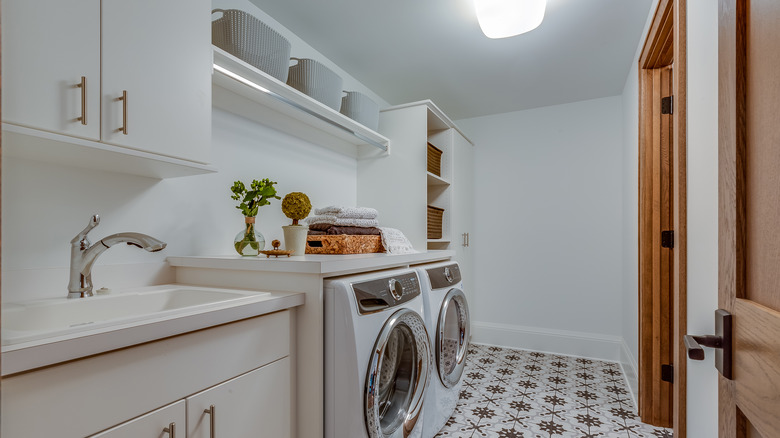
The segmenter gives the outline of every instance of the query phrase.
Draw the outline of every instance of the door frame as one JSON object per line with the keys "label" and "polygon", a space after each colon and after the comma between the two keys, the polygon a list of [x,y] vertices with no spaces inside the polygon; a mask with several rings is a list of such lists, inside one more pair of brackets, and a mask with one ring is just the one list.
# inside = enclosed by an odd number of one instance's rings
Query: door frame
{"label": "door frame", "polygon": [[[686,0],[660,0],[645,39],[638,63],[639,99],[639,183],[643,177],[642,154],[646,147],[652,147],[646,126],[652,126],[652,114],[648,109],[647,101],[650,97],[645,92],[648,78],[653,79],[646,71],[674,64],[672,83],[674,99],[672,119],[672,143],[671,154],[673,182],[672,195],[674,241],[672,279],[672,348],[674,372],[672,401],[673,405],[672,422],[675,438],[686,438],[686,354],[682,340],[687,330],[687,132],[687,105]],[[643,343],[660,343],[653,340],[652,330],[648,333],[641,330],[643,321],[652,321],[652,310],[639,308],[640,350]],[[642,391],[640,383],[639,397],[640,406],[647,405],[652,395]],[[640,208],[638,236],[642,236],[642,212]],[[640,373],[644,367],[643,362],[649,358],[639,356]],[[638,286],[640,303],[642,287],[641,282]],[[639,242],[653,242],[647,236]],[[643,194],[640,190],[639,194],[640,206]],[[639,264],[638,273],[643,268]],[[639,246],[640,255],[643,249]]]}

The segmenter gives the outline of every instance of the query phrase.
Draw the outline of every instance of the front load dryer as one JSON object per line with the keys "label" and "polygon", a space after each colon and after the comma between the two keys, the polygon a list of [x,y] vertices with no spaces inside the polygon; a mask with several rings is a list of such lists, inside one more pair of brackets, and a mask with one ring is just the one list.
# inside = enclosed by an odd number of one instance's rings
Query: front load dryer
{"label": "front load dryer", "polygon": [[326,280],[324,286],[325,315],[325,438],[421,438],[424,400],[430,376],[431,348],[423,317],[423,302],[418,274],[414,269],[400,269]]}
{"label": "front load dryer", "polygon": [[462,386],[462,376],[466,361],[470,331],[470,321],[468,305],[463,289],[460,267],[456,262],[449,261],[425,265],[418,267],[422,288],[426,325],[434,351],[433,356],[433,372],[424,410],[423,438],[432,438],[442,429],[454,411],[457,404]]}

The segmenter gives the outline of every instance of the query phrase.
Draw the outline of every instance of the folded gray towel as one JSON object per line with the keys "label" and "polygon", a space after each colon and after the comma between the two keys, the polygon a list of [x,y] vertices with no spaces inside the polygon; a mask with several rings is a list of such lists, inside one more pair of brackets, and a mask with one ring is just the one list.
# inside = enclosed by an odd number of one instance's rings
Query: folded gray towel
{"label": "folded gray towel", "polygon": [[348,218],[344,218],[331,215],[318,215],[311,217],[306,220],[309,225],[324,224],[328,224],[338,226],[365,227],[378,227],[378,221],[374,219]]}
{"label": "folded gray towel", "polygon": [[341,218],[372,219],[376,219],[378,215],[378,211],[374,208],[362,207],[327,206],[323,208],[315,209],[315,215],[324,215],[335,216]]}

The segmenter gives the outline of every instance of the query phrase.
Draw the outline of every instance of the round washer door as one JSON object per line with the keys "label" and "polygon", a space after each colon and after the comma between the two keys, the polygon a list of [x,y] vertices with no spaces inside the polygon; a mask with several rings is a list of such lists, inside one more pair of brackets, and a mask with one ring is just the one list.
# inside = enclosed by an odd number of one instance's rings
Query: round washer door
{"label": "round washer door", "polygon": [[376,342],[369,363],[366,381],[364,405],[367,431],[370,438],[408,437],[420,418],[424,393],[430,376],[431,350],[423,319],[418,313],[410,309],[401,309],[396,312],[386,321]]}
{"label": "round washer door", "polygon": [[468,304],[464,293],[461,289],[453,288],[446,295],[441,305],[438,321],[435,343],[435,354],[438,373],[442,383],[447,389],[455,386],[459,381],[464,369],[470,329]]}

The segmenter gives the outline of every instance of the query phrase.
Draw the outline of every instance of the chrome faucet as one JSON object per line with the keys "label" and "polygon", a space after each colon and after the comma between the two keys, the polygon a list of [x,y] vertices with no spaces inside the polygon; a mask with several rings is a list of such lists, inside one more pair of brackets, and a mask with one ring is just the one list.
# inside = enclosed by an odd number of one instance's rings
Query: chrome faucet
{"label": "chrome faucet", "polygon": [[113,234],[104,238],[93,246],[86,235],[101,222],[99,215],[94,215],[85,229],[75,236],[71,241],[70,277],[68,288],[68,298],[81,298],[93,295],[93,286],[91,276],[91,270],[97,258],[110,247],[118,243],[124,242],[130,245],[136,246],[150,252],[156,252],[165,248],[167,244],[147,235],[133,232]]}

